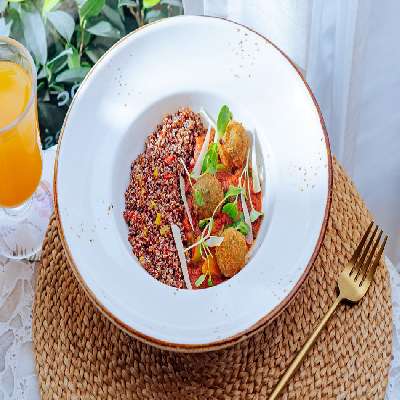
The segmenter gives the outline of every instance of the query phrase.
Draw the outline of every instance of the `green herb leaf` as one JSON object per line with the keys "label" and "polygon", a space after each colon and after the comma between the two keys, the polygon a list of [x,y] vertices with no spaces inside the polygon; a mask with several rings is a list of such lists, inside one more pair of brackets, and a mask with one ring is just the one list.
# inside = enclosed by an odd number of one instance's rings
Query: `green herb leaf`
{"label": "green herb leaf", "polygon": [[120,32],[115,28],[107,21],[99,21],[94,25],[87,28],[86,27],[86,31],[94,35],[104,37],[114,38],[116,39],[120,38]]}
{"label": "green herb leaf", "polygon": [[143,8],[146,9],[151,8],[158,4],[161,1],[159,0],[143,0]]}
{"label": "green herb leaf", "polygon": [[89,18],[90,17],[97,16],[101,11],[105,3],[105,0],[86,0],[80,5],[79,9],[79,13],[81,20],[84,20]]}
{"label": "green herb leaf", "polygon": [[204,199],[202,194],[199,190],[195,190],[194,192],[194,196],[196,204],[199,206],[203,206],[205,204]]}
{"label": "green herb leaf", "polygon": [[250,213],[250,220],[251,222],[255,222],[259,217],[263,215],[263,212],[260,212],[254,209],[252,209]]}
{"label": "green herb leaf", "polygon": [[211,275],[209,275],[208,282],[208,286],[210,287],[214,285],[212,279]]}
{"label": "green herb leaf", "polygon": [[201,220],[200,220],[198,224],[199,225],[200,229],[204,229],[209,222],[210,220],[210,218],[206,218]]}
{"label": "green herb leaf", "polygon": [[241,187],[237,187],[230,185],[227,192],[226,192],[224,197],[226,198],[239,195],[242,193],[244,193],[244,189]]}
{"label": "green herb leaf", "polygon": [[59,34],[69,43],[74,32],[75,22],[72,16],[66,12],[62,11],[52,11],[47,13],[47,18],[54,27]]}
{"label": "green herb leaf", "polygon": [[69,83],[77,82],[81,82],[86,75],[90,69],[91,68],[85,67],[79,67],[81,68],[76,68],[64,71],[57,76],[56,78],[56,82],[71,82]]}
{"label": "green herb leaf", "polygon": [[45,14],[52,10],[52,9],[56,7],[56,5],[61,1],[59,0],[44,0],[42,10],[42,14]]}
{"label": "green herb leaf", "polygon": [[218,172],[219,171],[223,171],[227,168],[226,167],[224,164],[220,163],[218,163],[216,168]]}
{"label": "green herb leaf", "polygon": [[227,105],[223,105],[220,110],[218,115],[217,122],[217,130],[218,138],[221,138],[225,134],[226,128],[228,124],[231,120],[232,118],[232,114]]}
{"label": "green herb leaf", "polygon": [[206,276],[207,275],[204,274],[200,275],[198,279],[195,282],[195,286],[198,287],[203,283],[206,278]]}
{"label": "green herb leaf", "polygon": [[232,223],[232,227],[241,233],[246,237],[249,232],[250,228],[249,227],[245,222],[240,220],[241,221],[238,221],[233,224]]}
{"label": "green herb leaf", "polygon": [[236,202],[229,202],[231,203],[227,203],[223,206],[222,211],[223,212],[229,216],[234,221],[238,219],[239,213],[238,209],[237,204]]}
{"label": "green herb leaf", "polygon": [[202,167],[202,173],[206,173],[215,174],[216,170],[217,170],[218,156],[218,147],[217,143],[212,143],[204,157]]}

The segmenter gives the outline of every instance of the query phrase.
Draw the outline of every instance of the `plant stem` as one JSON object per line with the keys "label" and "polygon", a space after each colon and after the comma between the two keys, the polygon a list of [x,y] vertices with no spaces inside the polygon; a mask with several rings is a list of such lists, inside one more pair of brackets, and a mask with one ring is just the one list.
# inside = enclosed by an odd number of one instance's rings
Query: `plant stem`
{"label": "plant stem", "polygon": [[80,43],[79,52],[80,57],[82,57],[83,52],[84,38],[85,33],[86,19],[80,22],[82,23],[80,25],[81,29],[81,39]]}

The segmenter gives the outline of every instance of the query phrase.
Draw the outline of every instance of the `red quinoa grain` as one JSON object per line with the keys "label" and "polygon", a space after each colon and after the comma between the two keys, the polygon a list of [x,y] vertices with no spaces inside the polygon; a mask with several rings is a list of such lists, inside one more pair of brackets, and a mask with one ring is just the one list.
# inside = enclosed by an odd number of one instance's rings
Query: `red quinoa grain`
{"label": "red quinoa grain", "polygon": [[[125,193],[125,206],[124,217],[129,228],[128,239],[132,247],[133,252],[147,271],[155,278],[168,285],[184,289],[185,285],[177,252],[171,231],[162,228],[173,222],[183,230],[182,223],[185,213],[180,193],[179,182],[179,175],[184,174],[183,167],[179,160],[183,159],[187,168],[193,160],[196,137],[205,134],[206,130],[202,123],[199,115],[188,108],[181,108],[174,114],[165,116],[154,132],[150,134],[146,141],[145,151],[134,160],[131,166],[130,182]],[[162,217],[159,223],[155,223],[158,215]]]}

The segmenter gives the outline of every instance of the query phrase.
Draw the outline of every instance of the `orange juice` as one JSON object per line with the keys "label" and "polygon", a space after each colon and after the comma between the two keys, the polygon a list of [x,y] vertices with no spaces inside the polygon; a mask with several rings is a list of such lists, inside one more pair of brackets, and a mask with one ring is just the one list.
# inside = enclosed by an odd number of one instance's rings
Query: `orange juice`
{"label": "orange juice", "polygon": [[[33,104],[29,104],[33,88],[31,78],[26,70],[18,64],[8,61],[0,61],[0,207],[12,207],[20,205],[30,198],[35,191],[40,181],[42,169],[42,163],[39,144],[36,99],[36,94],[34,94]],[[27,113],[22,115],[28,107]]]}

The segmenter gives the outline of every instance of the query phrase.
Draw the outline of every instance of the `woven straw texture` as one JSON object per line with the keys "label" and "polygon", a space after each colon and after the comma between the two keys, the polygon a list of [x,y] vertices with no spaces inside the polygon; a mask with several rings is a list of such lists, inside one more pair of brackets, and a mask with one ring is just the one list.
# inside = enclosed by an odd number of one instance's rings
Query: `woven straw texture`
{"label": "woven straw texture", "polygon": [[[37,369],[42,399],[266,399],[276,383],[306,339],[315,323],[321,318],[335,298],[337,276],[352,253],[371,219],[365,206],[341,167],[334,161],[334,184],[332,204],[327,231],[319,254],[305,283],[288,307],[272,322],[251,338],[224,350],[199,354],[181,354],[160,350],[140,342],[118,329],[97,310],[80,287],[68,264],[58,235],[56,218],[52,218],[43,249],[42,262],[38,272],[33,319],[33,335]],[[382,262],[376,274],[375,281],[368,293],[357,306],[341,305],[317,341],[314,347],[283,393],[282,399],[384,399],[391,356],[392,319],[389,276]]]}

